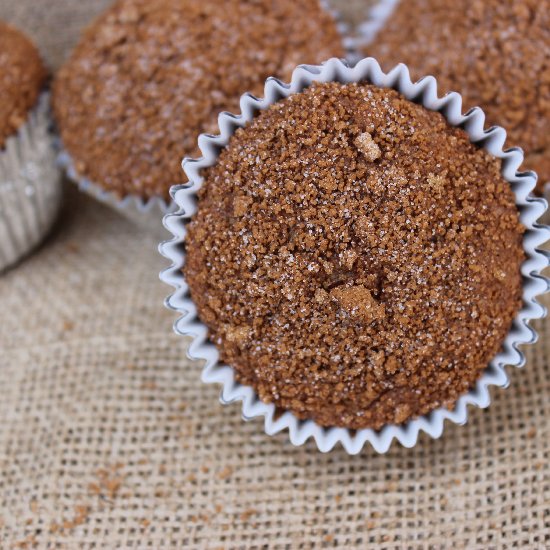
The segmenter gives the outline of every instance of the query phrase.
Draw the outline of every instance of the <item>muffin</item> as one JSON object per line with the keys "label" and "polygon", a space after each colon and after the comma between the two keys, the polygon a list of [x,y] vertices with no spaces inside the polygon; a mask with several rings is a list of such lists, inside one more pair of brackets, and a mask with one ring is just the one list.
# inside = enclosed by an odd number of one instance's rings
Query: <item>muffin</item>
{"label": "muffin", "polygon": [[465,130],[450,126],[442,115],[406,99],[397,92],[367,84],[318,83],[270,106],[232,136],[214,165],[200,172],[204,181],[198,193],[198,209],[187,226],[184,275],[201,321],[208,327],[210,338],[219,350],[221,360],[233,368],[238,382],[253,387],[262,401],[326,427],[375,428],[400,423],[442,407],[453,408],[458,398],[470,390],[500,349],[522,304],[523,231],[512,190],[501,174],[501,162],[470,142]]}
{"label": "muffin", "polygon": [[486,113],[488,124],[498,124],[507,129],[509,145],[523,147],[525,152],[525,168],[537,171],[539,178],[537,191],[541,192],[544,184],[550,180],[550,63],[550,0],[486,0],[482,1],[458,0],[409,0],[400,2],[377,39],[363,52],[375,57],[387,71],[399,61],[408,64],[414,79],[430,73],[437,77],[441,93],[456,90],[461,91],[466,107],[481,106]]}
{"label": "muffin", "polygon": [[60,198],[60,176],[55,164],[53,140],[49,132],[48,99],[44,92],[47,81],[47,72],[36,48],[29,39],[16,29],[0,21],[0,128],[0,270],[11,265],[38,243],[53,222]]}
{"label": "muffin", "polygon": [[0,148],[5,148],[7,138],[14,135],[27,120],[30,110],[36,105],[39,96],[45,85],[47,73],[36,48],[29,39],[16,29],[0,21],[0,84],[2,92],[2,101],[0,105]]}
{"label": "muffin", "polygon": [[308,0],[298,3],[291,0],[258,0],[253,2],[205,0],[120,0],[88,29],[72,56],[60,72],[54,84],[54,110],[64,146],[72,159],[77,174],[119,197],[138,196],[146,200],[157,197],[169,200],[169,186],[182,181],[180,157],[198,154],[196,138],[199,133],[214,131],[219,112],[238,109],[239,94],[247,90],[260,94],[268,74],[287,79],[295,64],[321,61],[333,55],[344,55],[341,41],[332,17],[320,7],[318,0]]}

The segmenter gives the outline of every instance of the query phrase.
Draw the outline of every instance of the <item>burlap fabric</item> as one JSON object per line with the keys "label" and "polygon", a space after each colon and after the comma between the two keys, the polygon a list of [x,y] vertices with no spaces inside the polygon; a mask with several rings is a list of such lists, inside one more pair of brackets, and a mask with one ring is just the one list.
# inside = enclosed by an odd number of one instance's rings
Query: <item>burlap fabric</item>
{"label": "burlap fabric", "polygon": [[[527,368],[513,372],[510,389],[492,391],[493,403],[487,411],[471,410],[471,420],[464,428],[447,424],[443,438],[436,441],[423,437],[412,451],[395,446],[386,456],[377,456],[370,448],[354,458],[339,450],[322,456],[311,443],[302,448],[292,448],[284,434],[272,439],[263,434],[261,422],[242,423],[238,405],[221,407],[217,388],[200,384],[200,366],[184,359],[185,341],[171,334],[172,315],[161,306],[169,289],[159,282],[157,272],[166,265],[156,250],[156,240],[71,187],[58,225],[40,250],[0,280],[0,548],[333,548],[550,548],[550,387],[548,363],[550,356],[550,322],[538,323],[541,341],[529,350]],[[55,64],[76,28],[106,2],[75,0],[41,2],[0,0],[0,18],[13,16],[50,40],[50,60]],[[37,23],[41,13],[57,23],[52,29]]]}

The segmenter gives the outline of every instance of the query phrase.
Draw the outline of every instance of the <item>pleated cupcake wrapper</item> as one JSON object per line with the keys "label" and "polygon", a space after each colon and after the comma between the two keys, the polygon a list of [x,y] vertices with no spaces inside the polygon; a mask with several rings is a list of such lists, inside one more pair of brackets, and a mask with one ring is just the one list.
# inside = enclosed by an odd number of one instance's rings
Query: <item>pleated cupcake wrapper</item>
{"label": "pleated cupcake wrapper", "polygon": [[14,136],[8,138],[4,149],[0,151],[0,271],[14,264],[36,246],[45,236],[55,220],[61,200],[61,173],[56,164],[56,156],[52,136],[49,131],[50,127],[49,94],[43,92],[27,121]]}
{"label": "pleated cupcake wrapper", "polygon": [[[220,135],[199,135],[198,142],[203,158],[184,160],[183,167],[189,179],[189,184],[172,187],[171,194],[179,208],[178,212],[164,216],[164,225],[175,236],[172,240],[162,243],[159,248],[161,254],[171,261],[171,266],[160,274],[162,280],[176,289],[166,301],[166,306],[180,314],[174,326],[176,332],[193,338],[187,353],[190,358],[203,361],[202,381],[222,385],[221,400],[224,404],[241,401],[243,418],[247,420],[263,416],[265,432],[270,436],[287,429],[292,444],[301,445],[312,437],[320,451],[331,451],[339,442],[349,454],[359,453],[367,441],[378,453],[385,453],[395,439],[406,447],[414,447],[422,430],[434,439],[440,437],[446,420],[463,425],[468,419],[468,404],[483,408],[490,404],[489,386],[507,387],[509,381],[504,366],[523,367],[526,358],[519,346],[536,342],[537,334],[529,325],[530,320],[544,318],[546,309],[537,302],[536,297],[549,290],[549,282],[540,272],[549,265],[549,255],[539,249],[550,237],[550,228],[539,224],[538,220],[547,209],[547,202],[531,194],[536,182],[536,173],[517,171],[523,160],[523,152],[517,148],[503,150],[506,137],[506,131],[498,126],[484,130],[485,114],[478,107],[462,114],[462,97],[454,92],[438,98],[436,79],[430,76],[412,83],[407,66],[400,64],[388,73],[383,72],[375,59],[365,58],[352,68],[339,59],[332,59],[320,66],[300,66],[295,68],[290,85],[270,77],[265,83],[265,98],[260,99],[245,93],[240,100],[241,114],[221,113],[218,119]],[[526,229],[523,242],[526,258],[521,268],[523,279],[523,306],[517,315],[499,353],[490,363],[474,387],[458,400],[453,410],[442,408],[400,425],[387,425],[379,431],[371,429],[351,430],[336,427],[325,428],[310,420],[300,420],[289,410],[277,416],[275,406],[261,401],[252,387],[237,383],[233,368],[219,363],[219,352],[208,339],[208,329],[199,319],[182,271],[185,261],[184,243],[187,223],[197,210],[197,192],[203,184],[202,170],[215,164],[220,153],[236,130],[252,120],[258,112],[284,98],[302,91],[313,82],[368,82],[383,88],[393,88],[410,100],[421,104],[428,109],[441,112],[450,124],[464,128],[472,141],[502,161],[502,175],[511,184],[521,221]]]}
{"label": "pleated cupcake wrapper", "polygon": [[[543,189],[543,194],[546,200],[550,202],[550,182],[548,182],[544,184]],[[546,224],[550,224],[550,210],[547,210],[542,217],[542,221]]]}

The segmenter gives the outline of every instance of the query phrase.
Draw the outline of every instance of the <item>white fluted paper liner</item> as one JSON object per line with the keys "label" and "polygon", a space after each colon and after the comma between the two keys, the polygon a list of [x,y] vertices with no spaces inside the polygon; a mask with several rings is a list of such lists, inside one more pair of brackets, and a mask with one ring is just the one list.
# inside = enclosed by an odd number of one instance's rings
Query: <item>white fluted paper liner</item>
{"label": "white fluted paper liner", "polygon": [[0,151],[0,271],[14,264],[38,244],[48,232],[56,217],[61,200],[61,173],[56,164],[56,155],[52,136],[50,130],[49,93],[42,93],[36,106],[31,112],[27,121],[16,134],[8,138],[4,149]]}
{"label": "white fluted paper liner", "polygon": [[[468,419],[468,404],[483,408],[490,404],[489,386],[507,387],[509,381],[504,366],[523,367],[526,358],[518,346],[535,343],[537,335],[529,325],[530,320],[543,318],[547,312],[536,300],[537,296],[549,290],[550,282],[540,272],[549,265],[549,256],[538,249],[550,238],[550,228],[539,224],[538,220],[548,207],[546,201],[531,194],[537,180],[533,172],[517,172],[523,160],[523,152],[517,148],[503,150],[506,137],[506,131],[498,126],[484,130],[485,115],[481,109],[475,108],[462,115],[462,96],[454,92],[438,98],[435,78],[428,76],[415,83],[411,81],[407,67],[401,63],[388,73],[384,73],[375,59],[365,58],[353,68],[336,59],[331,59],[321,66],[300,66],[295,69],[290,85],[271,78],[265,82],[265,98],[259,99],[249,94],[242,95],[240,103],[241,115],[221,113],[218,120],[221,135],[200,135],[198,142],[203,158],[184,160],[183,166],[190,183],[172,188],[171,193],[179,208],[178,212],[164,216],[164,225],[175,237],[159,246],[160,253],[171,261],[171,266],[160,274],[161,279],[176,290],[166,301],[166,305],[181,315],[174,325],[176,333],[192,337],[192,342],[187,353],[190,358],[203,360],[205,364],[202,374],[203,382],[222,384],[221,399],[223,403],[242,401],[242,413],[245,420],[263,416],[265,432],[270,436],[288,428],[290,441],[299,446],[312,437],[320,451],[327,452],[339,442],[349,454],[357,454],[368,441],[378,453],[386,453],[394,439],[406,447],[414,446],[422,430],[434,438],[440,437],[446,420],[463,425]],[[464,128],[471,140],[502,161],[502,175],[511,185],[522,222],[526,229],[523,241],[526,257],[521,269],[524,281],[523,292],[523,306],[516,317],[499,353],[490,363],[472,390],[458,399],[453,411],[442,408],[400,425],[388,425],[379,431],[368,429],[354,431],[343,428],[323,428],[311,420],[302,421],[288,411],[277,417],[274,405],[261,402],[253,389],[237,382],[232,368],[219,363],[219,354],[215,346],[208,341],[208,329],[199,319],[182,273],[185,257],[184,242],[187,224],[197,209],[196,193],[202,184],[201,170],[215,164],[221,149],[225,147],[235,131],[253,119],[256,113],[281,99],[301,91],[315,81],[321,82],[336,81],[344,83],[366,81],[383,88],[394,88],[408,99],[419,103],[428,109],[441,112],[450,124]]]}
{"label": "white fluted paper liner", "polygon": [[[544,184],[543,189],[543,196],[544,196],[546,200],[550,202],[550,182],[548,182]],[[543,223],[548,224],[550,224],[550,212],[548,209],[543,216],[542,219]]]}

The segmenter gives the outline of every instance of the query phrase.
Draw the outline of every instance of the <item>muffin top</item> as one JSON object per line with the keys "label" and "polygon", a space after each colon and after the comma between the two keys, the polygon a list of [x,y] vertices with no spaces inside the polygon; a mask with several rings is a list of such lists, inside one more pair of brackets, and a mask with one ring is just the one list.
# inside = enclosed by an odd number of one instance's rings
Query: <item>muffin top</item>
{"label": "muffin top", "polygon": [[197,212],[188,226],[184,273],[201,319],[209,327],[211,339],[219,348],[222,360],[234,367],[238,380],[255,388],[262,400],[324,425],[376,429],[388,423],[400,423],[441,406],[452,406],[460,395],[469,390],[498,351],[521,304],[522,227],[511,187],[500,175],[500,162],[470,142],[465,131],[450,126],[442,115],[406,100],[396,92],[367,84],[318,84],[271,106],[233,136],[214,166],[204,171]]}
{"label": "muffin top", "polygon": [[550,0],[409,0],[400,3],[386,25],[366,52],[378,59],[386,70],[401,61],[408,65],[415,79],[432,73],[437,78],[441,93],[457,89],[463,96],[466,110],[479,104],[487,115],[489,125],[497,124],[506,128],[509,137],[508,144],[525,149],[525,168],[538,171],[539,192],[550,177],[550,50]]}
{"label": "muffin top", "polygon": [[0,149],[4,147],[8,137],[12,136],[26,121],[30,111],[34,106],[45,83],[47,72],[42,62],[38,51],[31,41],[18,30],[0,21]]}
{"label": "muffin top", "polygon": [[54,108],[64,144],[75,162],[77,172],[104,188],[120,195],[134,194],[144,197],[161,196],[167,198],[170,185],[182,182],[181,160],[184,156],[197,155],[197,135],[216,130],[217,115],[224,110],[238,111],[240,94],[247,91],[262,95],[265,78],[272,74],[287,80],[296,64],[320,62],[334,55],[342,56],[343,47],[332,17],[320,8],[318,0],[226,0],[222,2],[214,0],[120,0],[89,28],[67,64],[61,70],[54,85]]}

